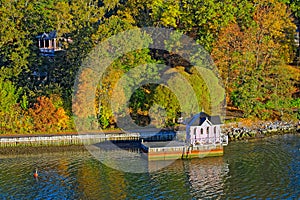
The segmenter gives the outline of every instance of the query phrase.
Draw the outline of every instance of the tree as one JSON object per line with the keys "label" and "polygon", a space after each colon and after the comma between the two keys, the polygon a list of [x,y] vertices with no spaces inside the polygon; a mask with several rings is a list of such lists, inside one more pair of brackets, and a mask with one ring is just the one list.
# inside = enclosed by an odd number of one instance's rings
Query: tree
{"label": "tree", "polygon": [[26,95],[21,96],[22,90],[21,88],[17,89],[13,83],[7,80],[0,79],[0,121],[1,121],[0,126],[0,133],[8,134],[9,133],[27,133],[32,131],[32,126],[30,123],[30,118],[26,110],[28,104]]}
{"label": "tree", "polygon": [[299,18],[300,16],[300,1],[298,0],[280,0],[280,2],[282,2],[288,5],[293,12],[295,16]]}
{"label": "tree", "polygon": [[23,7],[23,1],[18,1],[14,2],[7,0],[1,2],[2,4],[0,10],[0,27],[1,25],[0,34],[0,76],[4,78],[9,78],[13,80],[18,77],[20,73],[28,68],[28,61],[27,59],[29,55],[29,45],[33,42],[27,38],[28,32],[24,27],[23,21],[25,17],[22,11]]}
{"label": "tree", "polygon": [[[266,109],[275,109],[275,111],[285,106],[282,102],[281,98],[287,98],[286,93],[290,94],[293,87],[288,76],[284,75],[281,70],[292,58],[292,52],[293,42],[291,38],[295,30],[295,26],[292,22],[289,12],[284,4],[273,0],[257,1],[253,17],[254,23],[250,26],[246,28],[242,28],[236,23],[230,25],[222,30],[219,36],[218,42],[214,43],[214,48],[212,53],[226,86],[227,93],[231,96],[232,103],[242,109],[246,117],[251,115],[261,118],[266,118],[271,117],[272,113],[266,112]],[[269,105],[276,105],[276,110],[275,108]]]}
{"label": "tree", "polygon": [[69,118],[66,114],[63,108],[61,107],[56,108],[53,104],[51,99],[47,97],[43,96],[44,97],[38,97],[36,103],[34,103],[33,107],[29,109],[29,113],[32,118],[34,126],[34,131],[39,132],[55,132],[65,130],[69,128],[68,126],[69,122]]}

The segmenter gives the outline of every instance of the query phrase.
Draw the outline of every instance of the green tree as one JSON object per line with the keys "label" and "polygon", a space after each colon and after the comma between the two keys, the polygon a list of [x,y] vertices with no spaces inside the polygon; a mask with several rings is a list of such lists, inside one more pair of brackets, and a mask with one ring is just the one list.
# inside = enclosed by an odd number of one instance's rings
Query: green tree
{"label": "green tree", "polygon": [[17,89],[13,84],[13,83],[7,80],[4,80],[0,78],[0,100],[1,98],[0,107],[0,132],[1,134],[6,133],[4,134],[19,133],[27,133],[31,131],[32,127],[30,123],[30,118],[27,114],[26,110],[23,110],[20,105],[26,105],[27,103],[26,97],[24,94],[21,100],[20,95],[22,91],[21,88]]}
{"label": "green tree", "polygon": [[27,38],[29,32],[23,29],[24,27],[23,21],[25,17],[22,11],[24,2],[20,1],[12,1],[6,0],[1,2],[0,13],[0,27],[1,25],[0,34],[0,76],[4,78],[8,78],[12,79],[17,77],[22,71],[27,69],[28,67],[29,45],[33,42]]}
{"label": "green tree", "polygon": [[254,116],[261,118],[281,118],[288,105],[283,102],[289,102],[289,98],[293,87],[290,77],[283,72],[284,64],[292,60],[292,52],[293,42],[291,38],[295,30],[295,26],[292,22],[289,12],[284,4],[273,0],[268,0],[264,1],[257,1],[253,16],[254,23],[248,27],[241,27],[235,23],[223,29],[219,35],[218,41],[214,44],[214,48],[212,53],[226,86],[227,94],[231,96],[232,103],[244,111],[245,117]]}

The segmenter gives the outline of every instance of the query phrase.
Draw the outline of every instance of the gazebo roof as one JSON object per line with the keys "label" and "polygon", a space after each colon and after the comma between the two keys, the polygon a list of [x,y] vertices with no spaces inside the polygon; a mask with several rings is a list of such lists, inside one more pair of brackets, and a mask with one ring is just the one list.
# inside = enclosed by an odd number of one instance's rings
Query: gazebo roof
{"label": "gazebo roof", "polygon": [[55,29],[54,31],[48,32],[50,33],[46,33],[44,32],[43,34],[36,36],[36,38],[43,39],[52,39],[57,38],[57,33]]}

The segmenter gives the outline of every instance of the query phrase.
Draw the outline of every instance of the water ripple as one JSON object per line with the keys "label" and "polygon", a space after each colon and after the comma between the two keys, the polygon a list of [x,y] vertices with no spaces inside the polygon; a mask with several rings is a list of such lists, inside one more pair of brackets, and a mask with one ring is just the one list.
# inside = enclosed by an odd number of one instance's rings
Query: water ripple
{"label": "water ripple", "polygon": [[[90,155],[87,151],[79,150],[65,150],[53,152],[39,152],[26,154],[0,155],[0,199],[300,199],[300,137],[296,135],[287,135],[269,138],[254,142],[238,142],[229,144],[225,149],[224,157],[184,160],[179,160],[160,170],[152,173],[136,174],[126,173],[112,169],[104,165]],[[38,168],[39,176],[37,180],[33,176],[34,168]]]}

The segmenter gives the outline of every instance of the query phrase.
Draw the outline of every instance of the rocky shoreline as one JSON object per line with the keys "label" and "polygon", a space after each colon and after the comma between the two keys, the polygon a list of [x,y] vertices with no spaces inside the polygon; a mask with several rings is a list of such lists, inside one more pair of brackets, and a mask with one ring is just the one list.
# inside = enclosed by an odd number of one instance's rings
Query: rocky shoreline
{"label": "rocky shoreline", "polygon": [[289,133],[300,133],[300,121],[296,122],[291,122],[279,121],[269,122],[257,122],[250,126],[244,126],[243,124],[235,123],[226,124],[222,129],[222,132],[227,135],[228,135],[229,141],[244,140],[252,139],[261,138],[273,135],[279,135]]}

